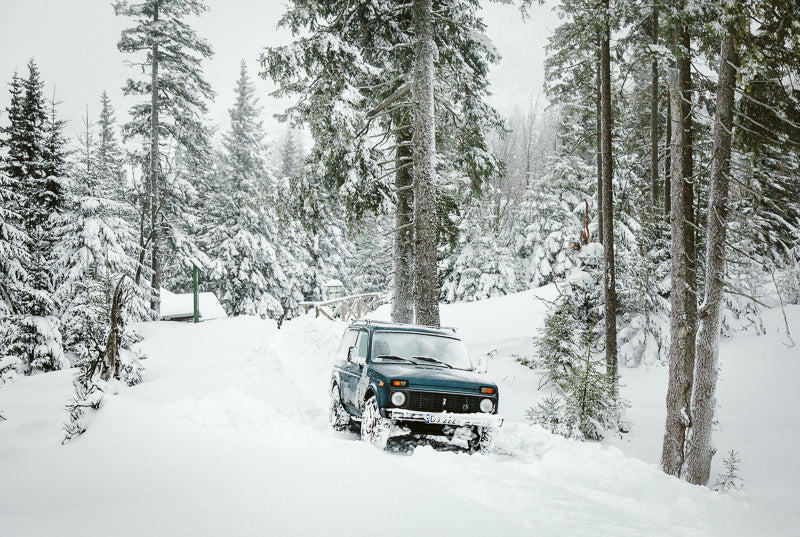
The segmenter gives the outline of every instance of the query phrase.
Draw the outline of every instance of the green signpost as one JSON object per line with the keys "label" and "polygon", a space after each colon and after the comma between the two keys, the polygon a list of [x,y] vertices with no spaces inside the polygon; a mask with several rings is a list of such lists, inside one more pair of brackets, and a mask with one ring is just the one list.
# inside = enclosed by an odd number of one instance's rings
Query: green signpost
{"label": "green signpost", "polygon": [[193,263],[193,288],[194,310],[193,322],[198,324],[199,320],[199,297],[198,280],[198,276],[199,270],[196,264]]}

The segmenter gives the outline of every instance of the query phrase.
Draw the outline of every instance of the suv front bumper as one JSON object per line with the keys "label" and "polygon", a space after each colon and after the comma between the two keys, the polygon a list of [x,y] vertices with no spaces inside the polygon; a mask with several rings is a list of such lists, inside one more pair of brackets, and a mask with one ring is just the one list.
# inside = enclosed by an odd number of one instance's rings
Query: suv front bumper
{"label": "suv front bumper", "polygon": [[434,413],[401,409],[387,409],[388,417],[395,421],[407,421],[422,422],[427,424],[448,425],[463,427],[467,426],[498,427],[502,426],[504,420],[500,415],[481,413],[465,414],[447,413],[449,412],[438,413]]}

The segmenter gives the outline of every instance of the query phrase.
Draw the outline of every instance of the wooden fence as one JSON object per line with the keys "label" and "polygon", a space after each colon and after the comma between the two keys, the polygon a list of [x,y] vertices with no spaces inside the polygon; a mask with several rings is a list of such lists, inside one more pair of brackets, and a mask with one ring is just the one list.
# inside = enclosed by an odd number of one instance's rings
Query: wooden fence
{"label": "wooden fence", "polygon": [[321,315],[331,320],[337,317],[344,321],[351,319],[359,319],[364,315],[374,310],[385,302],[382,294],[378,293],[366,293],[364,294],[354,295],[318,302],[310,301],[300,302],[300,305],[304,307],[306,314],[313,309],[317,318]]}

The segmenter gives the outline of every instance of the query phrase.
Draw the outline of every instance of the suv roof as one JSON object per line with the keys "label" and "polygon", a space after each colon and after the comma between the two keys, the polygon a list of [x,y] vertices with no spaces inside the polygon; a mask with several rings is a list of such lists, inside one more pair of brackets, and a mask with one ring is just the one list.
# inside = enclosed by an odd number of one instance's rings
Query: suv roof
{"label": "suv roof", "polygon": [[409,332],[422,333],[434,335],[445,335],[449,337],[455,336],[456,332],[456,328],[450,327],[436,327],[419,325],[395,323],[391,322],[366,319],[352,321],[349,326],[367,328],[370,332],[385,330]]}

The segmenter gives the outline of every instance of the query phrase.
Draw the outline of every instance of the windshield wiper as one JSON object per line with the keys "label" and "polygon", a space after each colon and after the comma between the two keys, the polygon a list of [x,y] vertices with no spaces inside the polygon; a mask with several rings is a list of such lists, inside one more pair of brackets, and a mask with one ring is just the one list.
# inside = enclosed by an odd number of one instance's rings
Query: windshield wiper
{"label": "windshield wiper", "polygon": [[434,358],[422,356],[414,356],[411,358],[418,360],[420,360],[433,363],[440,364],[448,368],[452,368],[453,367],[449,364],[440,360],[438,360]]}
{"label": "windshield wiper", "polygon": [[384,359],[399,360],[410,363],[415,364],[416,362],[406,358],[394,355],[380,355],[375,358],[378,359]]}

